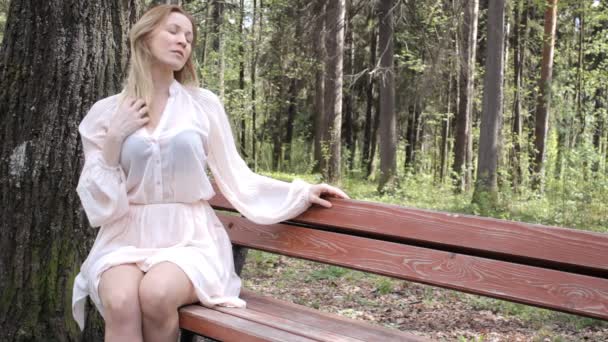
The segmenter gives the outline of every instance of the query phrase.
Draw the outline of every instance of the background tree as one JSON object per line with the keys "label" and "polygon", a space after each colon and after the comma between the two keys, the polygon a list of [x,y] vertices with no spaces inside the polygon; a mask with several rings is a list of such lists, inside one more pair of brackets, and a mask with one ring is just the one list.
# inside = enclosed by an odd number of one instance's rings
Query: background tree
{"label": "background tree", "polygon": [[539,90],[536,111],[536,118],[534,148],[535,146],[534,176],[533,187],[537,189],[541,188],[542,180],[544,173],[544,167],[546,155],[546,148],[547,134],[549,126],[549,116],[551,93],[553,62],[557,16],[557,0],[547,0],[545,13],[543,54],[541,66],[541,77],[539,83]]}
{"label": "background tree", "polygon": [[[95,101],[120,91],[128,57],[127,31],[140,14],[141,3],[135,0],[94,2],[73,0],[60,2],[43,2],[11,1],[8,13],[6,30],[2,44],[0,64],[0,163],[1,210],[0,216],[0,341],[76,340],[79,335],[78,327],[71,317],[71,294],[72,282],[97,233],[89,228],[74,190],[80,173],[82,152],[77,132],[78,124]],[[100,317],[91,308],[84,341],[102,340]]]}
{"label": "background tree", "polygon": [[455,122],[454,161],[453,168],[457,189],[462,190],[468,189],[471,182],[472,142],[472,115],[474,96],[475,70],[476,50],[479,7],[479,0],[462,0],[462,7],[464,10],[464,17],[462,23],[462,27],[460,51],[459,96],[460,94],[459,105]]}
{"label": "background tree", "polygon": [[505,0],[496,0],[489,3],[488,14],[487,35],[488,39],[486,57],[486,72],[484,80],[483,107],[481,122],[477,176],[475,187],[474,202],[485,206],[497,203],[497,171],[500,148],[500,132],[502,121],[503,97],[504,57],[505,27]]}
{"label": "background tree", "polygon": [[393,60],[394,56],[393,41],[393,12],[395,9],[395,4],[393,0],[381,0],[379,7],[379,28],[380,68],[378,73],[380,101],[380,111],[379,115],[380,125],[380,168],[379,189],[383,189],[388,183],[394,182],[396,174],[396,147],[397,143],[396,130],[395,96],[394,79],[394,64]]}
{"label": "background tree", "polygon": [[328,150],[328,162],[324,174],[325,178],[330,182],[334,182],[338,181],[341,175],[341,147],[342,111],[343,60],[344,40],[345,0],[337,0],[327,3],[326,12],[326,26],[327,32],[326,47],[327,51],[325,72],[326,74],[324,108],[325,106],[325,126],[326,132],[324,135]]}

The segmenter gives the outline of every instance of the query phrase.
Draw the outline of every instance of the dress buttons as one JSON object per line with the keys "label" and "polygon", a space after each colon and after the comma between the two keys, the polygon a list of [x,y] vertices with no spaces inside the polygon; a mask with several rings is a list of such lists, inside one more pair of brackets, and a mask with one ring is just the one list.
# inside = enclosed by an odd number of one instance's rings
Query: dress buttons
{"label": "dress buttons", "polygon": [[156,185],[160,185],[160,181],[158,181],[157,180]]}

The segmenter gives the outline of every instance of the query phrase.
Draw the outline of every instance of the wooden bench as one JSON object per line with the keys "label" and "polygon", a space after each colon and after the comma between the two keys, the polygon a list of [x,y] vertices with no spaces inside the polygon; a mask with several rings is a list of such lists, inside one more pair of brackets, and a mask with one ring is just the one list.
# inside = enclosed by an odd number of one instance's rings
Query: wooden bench
{"label": "wooden bench", "polygon": [[[608,320],[608,234],[604,234],[463,215],[445,213],[350,200],[333,200],[333,209],[313,207],[292,221],[265,226],[255,224],[242,217],[217,212],[237,248],[235,256],[237,266],[242,265],[244,248],[251,248],[426,284],[604,320]],[[206,308],[199,305],[189,305],[180,309],[180,326],[182,330],[182,341],[190,341],[195,334],[223,341],[416,341],[425,339],[404,332],[375,326],[296,305],[244,290],[241,296],[249,303],[246,309],[222,308]],[[211,205],[217,210],[234,211],[233,207],[218,193]]]}

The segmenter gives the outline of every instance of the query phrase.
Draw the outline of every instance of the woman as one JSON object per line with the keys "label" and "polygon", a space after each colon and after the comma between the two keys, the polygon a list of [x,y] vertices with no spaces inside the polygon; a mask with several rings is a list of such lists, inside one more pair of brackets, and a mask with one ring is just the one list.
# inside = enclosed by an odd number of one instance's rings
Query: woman
{"label": "woman", "polygon": [[230,241],[222,225],[207,201],[215,194],[204,170],[208,165],[221,192],[243,215],[260,224],[269,224],[292,218],[304,212],[313,202],[328,208],[332,204],[320,198],[322,194],[348,199],[340,189],[324,184],[312,185],[300,180],[287,183],[254,174],[237,153],[228,121],[218,97],[209,91],[195,87],[197,80],[191,56],[197,30],[192,17],[176,6],[163,5],[148,11],[134,26],[130,34],[132,58],[125,89],[122,93],[101,100],[94,105],[79,126],[86,161],[76,190],[92,227],[101,226],[97,238],[74,283],[73,314],[82,330],[85,318],[84,303],[89,295],[105,320],[105,340],[145,341],[175,341],[178,334],[178,306],[196,302],[209,306],[216,305],[244,307],[246,302],[238,298],[241,283],[234,270]]}

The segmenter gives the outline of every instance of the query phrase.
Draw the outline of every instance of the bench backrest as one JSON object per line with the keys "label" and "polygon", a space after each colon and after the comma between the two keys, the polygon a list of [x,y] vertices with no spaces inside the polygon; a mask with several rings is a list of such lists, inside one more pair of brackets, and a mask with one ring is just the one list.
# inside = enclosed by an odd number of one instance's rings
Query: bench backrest
{"label": "bench backrest", "polygon": [[332,199],[333,208],[327,209],[315,206],[293,220],[273,225],[258,225],[242,217],[224,214],[220,211],[236,211],[218,191],[211,203],[235,245],[296,257],[402,279],[551,309],[601,319],[608,320],[608,234],[604,234],[464,215],[444,213],[362,201]]}

